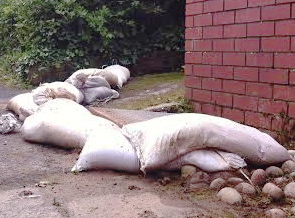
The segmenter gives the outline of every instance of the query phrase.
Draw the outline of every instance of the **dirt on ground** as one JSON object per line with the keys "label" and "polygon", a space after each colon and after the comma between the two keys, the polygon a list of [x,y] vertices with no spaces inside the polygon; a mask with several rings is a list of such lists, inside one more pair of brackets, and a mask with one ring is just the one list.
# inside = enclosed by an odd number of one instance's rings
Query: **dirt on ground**
{"label": "dirt on ground", "polygon": [[[156,172],[144,176],[140,174],[132,174],[114,171],[88,171],[76,174],[69,172],[79,155],[79,150],[65,150],[47,145],[34,144],[23,141],[20,133],[0,135],[0,218],[21,218],[36,217],[40,218],[59,217],[96,217],[109,218],[113,217],[128,218],[172,218],[215,217],[252,217],[258,213],[250,206],[232,206],[219,201],[216,196],[216,192],[206,190],[189,192],[185,180],[181,178],[180,172]],[[154,83],[138,89],[129,88],[139,80],[133,79],[125,89],[121,90],[121,98],[106,105],[108,107],[123,107],[131,102],[140,102],[149,101],[147,96],[155,97],[156,101],[171,101],[164,98],[167,93],[183,93],[182,80]],[[1,113],[5,113],[5,106],[8,100],[15,95],[27,91],[0,86],[0,107]]]}

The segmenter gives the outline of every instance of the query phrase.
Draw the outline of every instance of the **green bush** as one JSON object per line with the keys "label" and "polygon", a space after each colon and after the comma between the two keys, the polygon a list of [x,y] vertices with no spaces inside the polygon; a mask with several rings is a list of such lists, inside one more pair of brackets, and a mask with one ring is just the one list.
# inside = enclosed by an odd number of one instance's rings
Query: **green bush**
{"label": "green bush", "polygon": [[32,67],[40,71],[54,67],[58,67],[69,63],[75,68],[90,67],[92,59],[99,59],[106,63],[114,59],[123,64],[134,64],[139,57],[155,50],[162,50],[183,51],[183,43],[184,1],[178,0],[151,1],[147,0],[120,0],[115,1],[103,0],[63,0],[59,1],[53,0],[0,0],[0,66],[9,72],[16,72],[19,76],[26,78],[29,71]]}

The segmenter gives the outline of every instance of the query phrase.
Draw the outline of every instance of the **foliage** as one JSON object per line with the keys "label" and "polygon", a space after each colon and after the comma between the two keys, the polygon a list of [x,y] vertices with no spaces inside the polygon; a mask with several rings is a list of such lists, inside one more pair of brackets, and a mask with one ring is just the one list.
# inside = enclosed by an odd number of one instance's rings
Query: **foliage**
{"label": "foliage", "polygon": [[16,73],[25,78],[33,65],[40,70],[48,69],[52,66],[56,67],[70,62],[76,68],[89,67],[91,59],[96,58],[107,61],[115,59],[124,64],[132,64],[141,56],[153,50],[168,50],[179,51],[183,50],[183,37],[184,1],[176,0],[151,1],[145,0],[117,0],[113,1],[103,0],[63,0],[59,1],[51,0],[0,0],[0,61],[1,67]]}

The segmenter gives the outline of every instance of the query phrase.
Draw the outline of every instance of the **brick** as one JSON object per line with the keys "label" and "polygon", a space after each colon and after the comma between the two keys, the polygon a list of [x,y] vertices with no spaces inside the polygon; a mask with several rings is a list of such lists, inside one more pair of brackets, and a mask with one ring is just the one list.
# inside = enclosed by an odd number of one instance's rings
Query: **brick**
{"label": "brick", "polygon": [[198,15],[194,17],[194,25],[197,26],[208,26],[213,24],[213,18],[212,14],[208,13],[209,14],[204,14]]}
{"label": "brick", "polygon": [[289,78],[289,84],[291,85],[295,85],[295,71],[293,68],[291,71],[290,69]]}
{"label": "brick", "polygon": [[[295,49],[295,37],[291,37],[291,49],[294,53]],[[294,7],[295,9],[295,4]]]}
{"label": "brick", "polygon": [[262,97],[267,98],[272,98],[273,94],[272,95],[273,90],[271,85],[270,84],[256,83],[247,83],[246,86],[246,94],[250,96]]}
{"label": "brick", "polygon": [[235,22],[238,23],[244,23],[251,22],[260,21],[260,8],[245,8],[247,9],[236,10],[236,17]]}
{"label": "brick", "polygon": [[223,91],[230,93],[241,94],[245,94],[245,82],[230,80],[224,80],[223,83]]}
{"label": "brick", "polygon": [[233,106],[233,95],[231,94],[220,92],[212,92],[212,101],[216,104],[224,106],[231,107]]}
{"label": "brick", "polygon": [[246,58],[246,65],[249,66],[269,67],[272,67],[273,65],[273,54],[271,53],[247,53]]}
{"label": "brick", "polygon": [[203,37],[204,39],[211,38],[222,38],[223,36],[223,27],[221,26],[209,26],[207,27],[203,27]]}
{"label": "brick", "polygon": [[203,58],[202,62],[203,64],[218,65],[222,65],[222,53],[218,52],[204,52],[203,54]]}
{"label": "brick", "polygon": [[288,70],[284,69],[280,69],[264,68],[260,68],[259,77],[259,81],[262,82],[277,84],[288,84]]}
{"label": "brick", "polygon": [[212,74],[214,78],[220,78],[229,79],[233,79],[233,67],[229,66],[213,66],[212,69]]}
{"label": "brick", "polygon": [[222,108],[216,105],[208,104],[203,104],[202,107],[202,113],[208,114],[214,116],[221,116],[222,112]]}
{"label": "brick", "polygon": [[247,111],[245,113],[245,124],[248,125],[253,126],[257,128],[271,129],[271,117],[265,115],[261,113],[258,113]]}
{"label": "brick", "polygon": [[212,78],[203,78],[202,81],[202,89],[208,90],[221,91],[222,89],[222,81],[220,79]]}
{"label": "brick", "polygon": [[262,6],[275,4],[275,0],[248,0],[248,7]]}
{"label": "brick", "polygon": [[193,73],[195,76],[210,77],[212,76],[212,72],[211,67],[210,65],[194,65],[193,69]]}
{"label": "brick", "polygon": [[287,19],[291,17],[291,5],[289,4],[282,4],[284,5],[266,6],[261,8],[261,19],[264,20],[272,20]]}
{"label": "brick", "polygon": [[193,102],[194,112],[198,113],[202,113],[201,106],[202,108],[202,104],[197,102]]}
{"label": "brick", "polygon": [[185,19],[185,27],[193,27],[194,25],[194,17],[192,16],[186,16]]}
{"label": "brick", "polygon": [[295,35],[295,24],[294,20],[288,20],[284,21],[277,21],[276,24],[276,28],[275,35]]}
{"label": "brick", "polygon": [[190,99],[192,99],[192,88],[187,88],[186,86],[185,91],[185,98]]}
{"label": "brick", "polygon": [[193,0],[186,0],[186,2],[187,4],[196,2]]}
{"label": "brick", "polygon": [[199,3],[186,4],[186,14],[187,16],[191,15],[195,15],[203,13],[203,2],[197,2]]}
{"label": "brick", "polygon": [[245,53],[241,53],[231,52],[229,53],[224,53],[223,56],[223,65],[240,66],[244,66],[245,64]]}
{"label": "brick", "polygon": [[285,52],[290,51],[290,38],[288,37],[268,37],[266,38],[262,38],[261,41],[261,49],[262,51],[273,52]]}
{"label": "brick", "polygon": [[247,36],[273,36],[275,32],[275,26],[274,22],[260,22],[256,23],[253,23],[247,24]]}
{"label": "brick", "polygon": [[202,61],[202,53],[200,52],[186,52],[185,55],[185,63],[193,63],[191,64],[201,63]]}
{"label": "brick", "polygon": [[216,51],[234,51],[234,40],[232,39],[217,39],[219,40],[214,40],[213,43],[213,50]]}
{"label": "brick", "polygon": [[212,51],[212,41],[210,40],[194,40],[194,44],[193,47],[195,51]]}
{"label": "brick", "polygon": [[263,113],[278,114],[285,111],[286,112],[288,108],[288,106],[286,102],[284,101],[277,101],[270,99],[259,99],[258,110],[258,111]]}
{"label": "brick", "polygon": [[291,15],[292,18],[295,18],[295,4],[293,3],[291,7],[292,8]]}
{"label": "brick", "polygon": [[193,100],[199,102],[205,102],[210,103],[211,101],[211,91],[206,90],[194,89],[193,92]]}
{"label": "brick", "polygon": [[236,24],[232,25],[225,25],[224,28],[224,37],[228,38],[229,37],[244,37],[246,36],[247,26],[246,24]]}
{"label": "brick", "polygon": [[275,53],[274,58],[274,67],[277,68],[295,68],[295,53]]}
{"label": "brick", "polygon": [[276,85],[274,87],[274,99],[289,101],[295,101],[295,88],[290,86]]}
{"label": "brick", "polygon": [[193,52],[193,41],[191,40],[186,40],[185,43],[185,51],[191,52],[192,50]]}
{"label": "brick", "polygon": [[278,0],[275,2],[280,3],[285,3],[290,2],[294,2],[294,0]]}
{"label": "brick", "polygon": [[222,117],[242,123],[246,120],[245,119],[244,111],[240,110],[227,108],[223,108],[222,115]]}
{"label": "brick", "polygon": [[295,118],[295,103],[294,102],[290,102],[289,104],[288,115],[293,118]]}
{"label": "brick", "polygon": [[201,39],[202,37],[202,27],[195,27],[193,28],[186,28],[185,33],[185,37],[187,40],[190,39]]}
{"label": "brick", "polygon": [[229,24],[233,24],[235,20],[235,12],[233,11],[225,11],[227,12],[222,12],[214,13],[213,16],[213,23],[214,25]]}
{"label": "brick", "polygon": [[193,64],[186,64],[185,67],[185,75],[191,75],[193,72]]}
{"label": "brick", "polygon": [[254,67],[255,68],[241,67],[235,67],[234,70],[234,79],[236,80],[251,81],[258,82],[258,68]]}
{"label": "brick", "polygon": [[246,8],[247,6],[247,1],[243,0],[226,0],[225,2],[224,9],[226,10],[239,9]]}
{"label": "brick", "polygon": [[233,100],[233,107],[236,108],[240,109],[253,111],[257,111],[258,107],[258,99],[257,97],[253,97],[241,95],[234,95]]}
{"label": "brick", "polygon": [[235,39],[235,50],[238,51],[250,51],[255,52],[259,51],[260,47],[260,39],[258,38],[248,38],[244,39]]}
{"label": "brick", "polygon": [[184,85],[185,83],[185,87],[194,88],[199,88],[200,90],[201,86],[201,81],[202,81],[200,77],[190,76],[186,76],[185,78]]}
{"label": "brick", "polygon": [[223,11],[223,0],[207,0],[209,1],[205,1],[204,4],[204,13],[213,12]]}

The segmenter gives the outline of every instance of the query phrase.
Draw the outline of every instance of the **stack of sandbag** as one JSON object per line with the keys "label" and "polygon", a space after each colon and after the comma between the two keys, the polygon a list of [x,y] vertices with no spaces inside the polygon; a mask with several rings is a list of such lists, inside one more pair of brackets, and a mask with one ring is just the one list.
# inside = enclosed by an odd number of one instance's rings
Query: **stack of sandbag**
{"label": "stack of sandbag", "polygon": [[185,113],[161,117],[142,122],[130,124],[123,126],[123,132],[130,140],[136,151],[141,164],[141,170],[144,172],[148,170],[158,169],[175,160],[196,150],[203,149],[216,149],[226,151],[238,155],[243,158],[249,163],[259,165],[269,165],[283,162],[290,159],[290,156],[285,148],[267,134],[262,132],[257,129],[223,118],[202,114],[189,114]]}
{"label": "stack of sandbag", "polygon": [[112,65],[105,68],[104,69],[112,73],[112,74],[117,75],[118,79],[118,88],[121,89],[126,82],[127,82],[130,77],[130,73],[129,69],[120,65],[116,64],[117,65]]}
{"label": "stack of sandbag", "polygon": [[6,104],[6,109],[11,111],[15,113],[21,121],[23,121],[29,116],[33,114],[34,114],[38,107],[38,106],[34,101],[33,97],[33,93],[23,93],[25,94],[20,94],[10,99],[7,105]]}
{"label": "stack of sandbag", "polygon": [[83,94],[74,86],[68,83],[64,82],[54,82],[50,83],[46,83],[42,84],[38,87],[36,89],[32,90],[33,99],[34,101],[37,105],[41,105],[45,103],[50,100],[57,98],[64,98],[69,99],[78,103],[82,102],[84,98]]}
{"label": "stack of sandbag", "polygon": [[68,99],[58,98],[49,101],[39,107],[35,114],[32,115],[26,119],[21,129],[22,134],[24,139],[32,142],[49,144],[65,148],[82,148],[84,145],[88,136],[92,131],[100,129],[109,128],[119,129],[119,127],[110,121],[93,115],[84,107]]}

